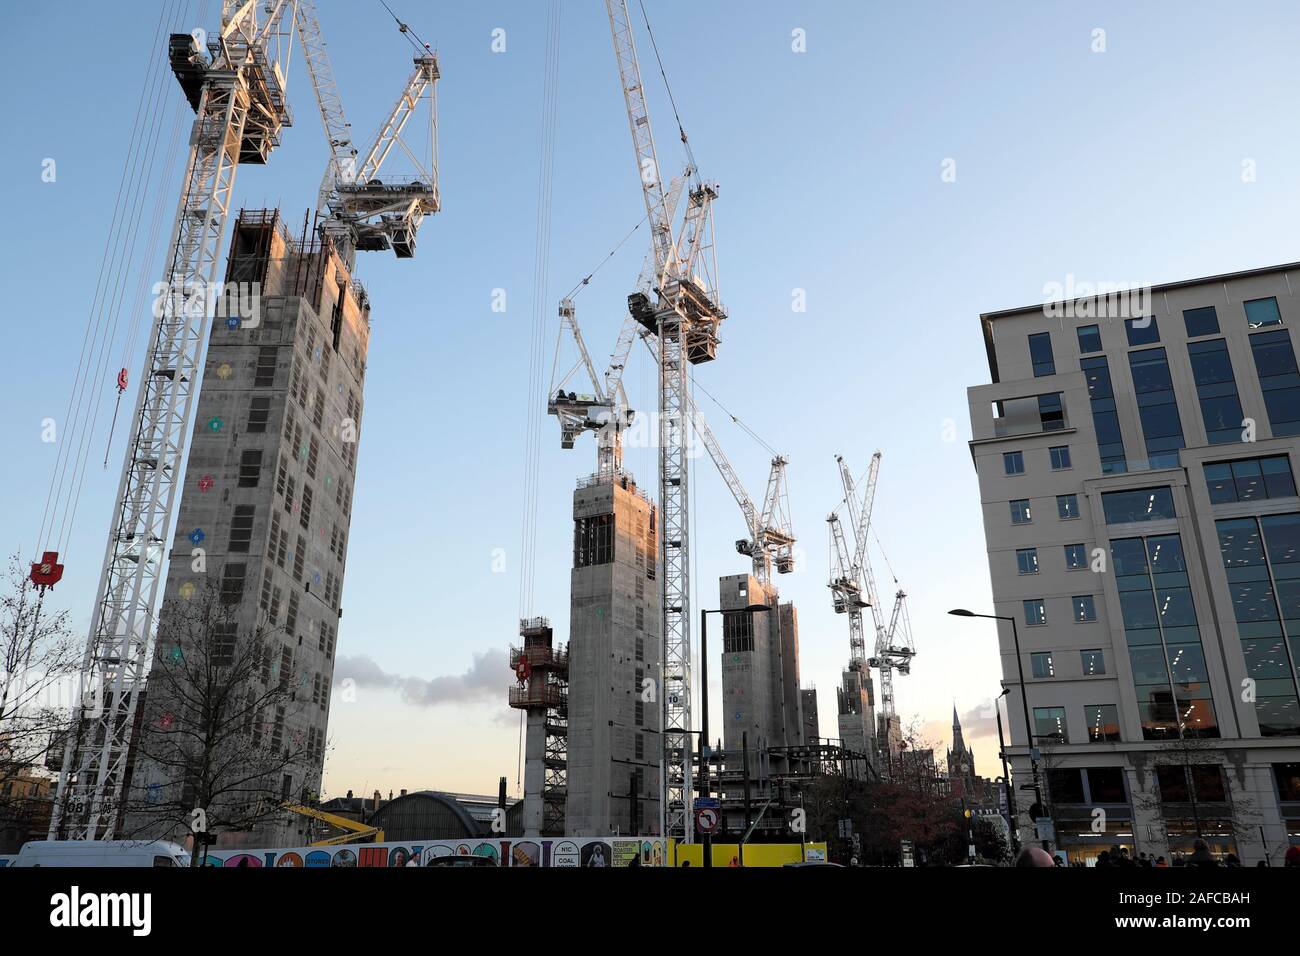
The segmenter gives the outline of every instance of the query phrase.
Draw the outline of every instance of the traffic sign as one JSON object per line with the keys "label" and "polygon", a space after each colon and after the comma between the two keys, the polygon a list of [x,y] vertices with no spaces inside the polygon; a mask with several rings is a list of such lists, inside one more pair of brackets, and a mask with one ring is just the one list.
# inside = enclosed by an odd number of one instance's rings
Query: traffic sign
{"label": "traffic sign", "polygon": [[697,801],[695,812],[695,827],[698,832],[705,834],[710,834],[716,831],[720,823],[720,812],[717,808],[705,806],[699,806]]}

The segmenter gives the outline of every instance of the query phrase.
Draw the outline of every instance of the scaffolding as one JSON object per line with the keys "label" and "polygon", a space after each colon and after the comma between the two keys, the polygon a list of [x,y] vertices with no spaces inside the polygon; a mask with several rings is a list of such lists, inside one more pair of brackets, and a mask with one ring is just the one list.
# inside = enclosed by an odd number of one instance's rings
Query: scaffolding
{"label": "scaffolding", "polygon": [[[523,644],[510,647],[510,667],[515,672],[517,684],[509,689],[508,706],[526,711],[530,733],[525,759],[530,768],[525,777],[525,808],[532,796],[528,788],[540,786],[540,835],[563,835],[565,831],[567,790],[568,695],[568,655],[566,645],[556,646],[549,620],[543,617],[521,619],[519,631]],[[539,722],[544,734],[540,741],[532,731]],[[533,769],[540,760],[540,775]]]}

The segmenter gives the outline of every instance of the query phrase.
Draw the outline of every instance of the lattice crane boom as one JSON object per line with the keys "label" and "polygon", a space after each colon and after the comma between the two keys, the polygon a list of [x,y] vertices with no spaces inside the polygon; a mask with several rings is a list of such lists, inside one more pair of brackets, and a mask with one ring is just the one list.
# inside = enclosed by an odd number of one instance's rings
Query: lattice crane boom
{"label": "lattice crane boom", "polygon": [[144,683],[174,517],[185,443],[191,433],[202,351],[211,325],[207,291],[215,286],[236,174],[241,162],[264,163],[291,119],[285,95],[282,62],[287,64],[288,49],[280,46],[292,29],[292,0],[223,0],[221,30],[205,52],[189,34],[170,37],[171,68],[196,111],[181,198],[171,233],[164,294],[152,323],[141,386],[135,407],[82,667],[83,696],[68,734],[49,831],[50,837],[110,838],[114,835],[140,690]]}

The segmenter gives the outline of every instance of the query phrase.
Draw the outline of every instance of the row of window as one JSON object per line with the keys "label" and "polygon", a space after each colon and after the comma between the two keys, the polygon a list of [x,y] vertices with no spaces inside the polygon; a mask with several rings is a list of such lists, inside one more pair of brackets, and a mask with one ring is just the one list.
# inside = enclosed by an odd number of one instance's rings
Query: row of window
{"label": "row of window", "polygon": [[[1111,704],[1090,704],[1084,706],[1084,720],[1090,742],[1094,743],[1121,740],[1117,705]],[[1034,707],[1033,712],[1035,741],[1050,741],[1062,744],[1069,743],[1066,712],[1064,707]]]}
{"label": "row of window", "polygon": [[[1086,546],[1082,544],[1068,544],[1063,546],[1065,569],[1070,571],[1087,569],[1089,565]],[[1035,574],[1039,572],[1039,562],[1037,548],[1025,548],[1016,550],[1016,557],[1018,574],[1023,575]]]}
{"label": "row of window", "polygon": [[[1083,676],[1097,676],[1106,674],[1104,650],[1097,648],[1080,650],[1080,658]],[[1042,679],[1056,677],[1053,651],[1032,652],[1030,656],[1032,677]]]}
{"label": "row of window", "polygon": [[[1243,307],[1247,328],[1251,330],[1282,324],[1280,313],[1276,297],[1265,297],[1244,302]],[[1035,378],[1056,374],[1050,332],[1029,334],[1028,343],[1031,361]],[[1183,310],[1183,317],[1187,338],[1197,338],[1221,333],[1215,306]],[[1129,347],[1160,343],[1158,320],[1155,315],[1125,320],[1126,337]],[[1080,326],[1076,331],[1080,354],[1088,354],[1102,351],[1099,325]]]}
{"label": "row of window", "polygon": [[[1054,446],[1049,448],[1049,458],[1052,471],[1066,470],[1071,468],[1070,450],[1068,446]],[[1022,451],[1005,452],[1003,456],[1005,474],[1010,475],[1016,475],[1025,473],[1024,455]]]}
{"label": "row of window", "polygon": [[[1071,597],[1071,618],[1076,623],[1088,623],[1097,621],[1094,595],[1077,595]],[[1022,601],[1025,623],[1030,626],[1042,626],[1048,623],[1045,598],[1032,598]]]}
{"label": "row of window", "polygon": [[[1078,498],[1077,494],[1056,495],[1058,518],[1062,520],[1074,520],[1080,517]],[[1018,525],[1032,523],[1033,519],[1030,499],[1016,499],[1009,503],[1012,524]]]}

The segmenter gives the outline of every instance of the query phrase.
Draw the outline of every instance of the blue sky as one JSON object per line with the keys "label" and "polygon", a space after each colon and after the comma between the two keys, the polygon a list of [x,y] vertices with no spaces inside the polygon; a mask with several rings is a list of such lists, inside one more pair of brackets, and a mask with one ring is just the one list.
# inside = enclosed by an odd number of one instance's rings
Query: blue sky
{"label": "blue sky", "polygon": [[[918,653],[911,676],[896,681],[900,712],[927,721],[927,737],[946,745],[952,704],[965,714],[999,691],[993,628],[945,616],[949,607],[990,605],[976,482],[968,454],[965,387],[988,380],[978,313],[1042,300],[1045,283],[1079,280],[1159,282],[1295,260],[1300,179],[1294,50],[1300,11],[1293,3],[1038,3],[646,2],[701,171],[723,185],[715,210],[722,295],[730,309],[718,362],[699,368],[699,382],[790,460],[790,499],[804,564],[779,584],[800,610],[803,679],[822,691],[822,733],[834,733],[834,688],[847,654],[846,626],[829,610],[825,516],[840,500],[835,453],[862,472],[874,448],[885,451],[875,521],[894,568],[909,592]],[[415,261],[365,254],[359,271],[372,296],[373,332],[339,651],[416,680],[407,693],[440,703],[404,703],[398,692],[363,686],[355,703],[334,700],[326,788],[492,790],[503,773],[514,787],[518,722],[504,704],[510,673],[475,670],[475,659],[516,639],[525,409],[542,396],[527,394],[545,12],[542,2],[400,2],[393,7],[438,48],[442,212],[424,225]],[[41,419],[63,415],[159,8],[69,2],[11,13],[0,59],[0,110],[11,130],[0,164],[11,225],[0,242],[9,316],[0,364],[5,397],[2,544],[31,552],[55,450],[40,441]],[[643,216],[606,19],[599,4],[567,1],[563,16],[547,313]],[[376,0],[319,0],[320,16],[350,119],[365,132],[392,103],[409,70],[408,47]],[[552,420],[543,421],[535,605],[566,634],[572,482],[595,465],[590,441],[564,453]],[[312,204],[327,154],[309,85],[296,52],[289,90],[297,121],[268,166],[239,171],[238,205],[282,205],[292,221]],[[105,472],[101,423],[57,600],[83,629],[88,619],[125,436],[120,428]],[[707,458],[695,470],[696,607],[715,605],[717,576],[746,570],[733,546],[742,518]],[[608,352],[646,244],[640,233],[578,298],[579,318],[598,364]],[[704,409],[751,493],[761,495],[768,454],[705,399]],[[636,3],[632,6],[663,166],[683,162]],[[653,408],[653,373],[641,353],[625,379],[638,410]],[[632,448],[628,466],[653,489],[652,453]],[[981,771],[993,776],[996,747],[976,736]],[[160,181],[170,216],[177,171]],[[136,263],[152,283],[161,251]],[[57,160],[57,181],[41,181],[43,159]],[[491,52],[493,29],[506,30],[506,52]],[[496,288],[507,290],[507,312],[490,310]],[[806,31],[806,53],[791,51],[792,30]],[[794,289],[806,290],[807,312],[792,311]],[[1095,29],[1105,29],[1105,52],[1093,52]],[[942,180],[945,160],[955,160],[956,181]]]}

